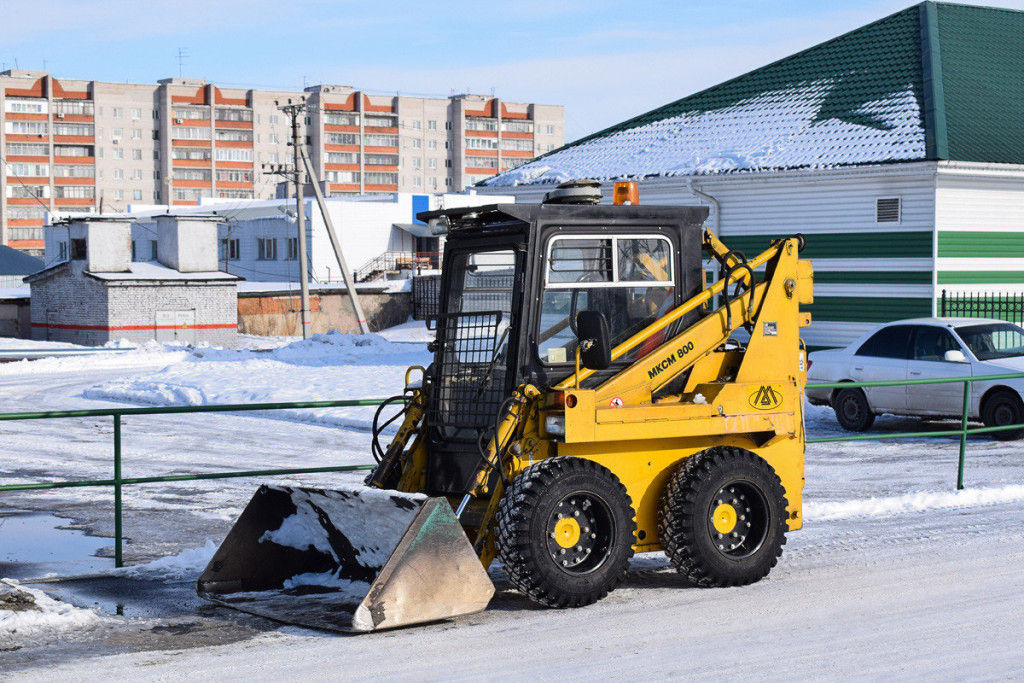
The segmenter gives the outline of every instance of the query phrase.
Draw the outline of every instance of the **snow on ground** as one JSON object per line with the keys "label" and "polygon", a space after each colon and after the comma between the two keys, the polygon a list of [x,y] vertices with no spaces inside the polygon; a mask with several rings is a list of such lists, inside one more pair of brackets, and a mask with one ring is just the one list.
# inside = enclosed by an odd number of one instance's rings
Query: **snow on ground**
{"label": "snow on ground", "polygon": [[[134,679],[159,680],[201,677],[246,681],[258,676],[327,680],[343,669],[346,679],[506,679],[549,676],[554,668],[571,678],[651,679],[744,676],[773,680],[855,678],[1020,679],[1024,661],[1017,638],[1024,625],[1024,464],[1020,445],[980,437],[969,439],[965,491],[956,492],[957,440],[923,438],[818,444],[808,446],[804,529],[791,534],[779,564],[765,581],[742,589],[686,589],[660,554],[638,555],[623,586],[595,606],[579,610],[543,610],[512,591],[499,568],[490,572],[500,591],[488,611],[452,622],[350,638],[285,627],[227,610],[201,608],[192,584],[262,478],[179,482],[125,487],[126,569],[108,572],[91,594],[80,583],[32,585],[64,599],[53,611],[122,601],[129,616],[103,616],[101,628],[77,609],[64,610],[66,630],[19,636],[0,644],[0,671],[25,680],[104,680],[110,671],[131,670]],[[246,338],[238,351],[151,345],[111,358],[91,356],[0,365],[0,393],[7,411],[138,405],[358,398],[399,393],[407,364],[426,365],[428,331],[416,322],[378,336],[321,335],[311,340]],[[344,411],[134,416],[123,418],[125,476],[370,463],[368,414]],[[0,482],[110,477],[112,434],[110,418],[4,422],[0,430]],[[108,539],[113,530],[109,487],[0,494],[0,510],[47,510]],[[807,425],[810,436],[841,435],[830,409],[807,406]],[[359,482],[364,472],[277,478],[273,482],[324,486]],[[876,421],[877,434],[946,426],[887,416]],[[0,562],[0,577],[19,569]]]}
{"label": "snow on ground", "polygon": [[16,646],[20,647],[52,640],[65,632],[94,628],[101,623],[102,617],[92,610],[78,608],[70,604],[54,600],[41,591],[20,585],[16,580],[0,579],[0,653]]}

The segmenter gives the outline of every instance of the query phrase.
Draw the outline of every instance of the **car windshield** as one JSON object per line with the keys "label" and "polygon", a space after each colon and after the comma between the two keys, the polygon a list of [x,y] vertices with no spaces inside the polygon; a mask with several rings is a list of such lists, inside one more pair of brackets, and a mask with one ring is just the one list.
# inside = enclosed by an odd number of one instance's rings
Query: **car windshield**
{"label": "car windshield", "polygon": [[1008,323],[991,323],[984,324],[961,326],[956,328],[956,332],[979,360],[990,360],[1024,355],[1024,331],[1016,325]]}

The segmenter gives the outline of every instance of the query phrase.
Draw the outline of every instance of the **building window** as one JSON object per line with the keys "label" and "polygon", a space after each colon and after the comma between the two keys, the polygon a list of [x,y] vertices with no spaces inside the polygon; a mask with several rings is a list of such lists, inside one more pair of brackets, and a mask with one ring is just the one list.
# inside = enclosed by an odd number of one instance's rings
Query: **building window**
{"label": "building window", "polygon": [[419,120],[413,120],[412,123],[412,128],[416,130],[417,130],[421,129],[421,121]]}
{"label": "building window", "polygon": [[421,168],[421,159],[419,158],[413,158],[412,161],[412,165],[414,169],[417,169]]}
{"label": "building window", "polygon": [[158,240],[149,240],[150,246],[150,259],[148,260],[155,261],[158,259]]}
{"label": "building window", "polygon": [[[215,157],[216,161],[234,161],[251,162],[253,159],[253,151],[250,149],[216,148]],[[206,158],[208,159],[209,152],[206,150]]]}
{"label": "building window", "polygon": [[123,108],[114,107],[112,111],[113,111],[113,118],[119,119],[123,118]]}
{"label": "building window", "polygon": [[140,201],[142,200],[142,194],[143,194],[141,190],[134,190],[133,193],[133,200]]}
{"label": "building window", "polygon": [[376,154],[367,154],[365,157],[365,165],[373,165],[398,166],[398,155]]}
{"label": "building window", "polygon": [[236,261],[240,259],[240,239],[236,238],[231,239],[222,239],[220,242],[220,253],[219,260],[223,261],[227,260]]}
{"label": "building window", "polygon": [[68,243],[63,241],[58,244],[58,261],[64,261],[68,260]]}
{"label": "building window", "polygon": [[258,260],[277,260],[277,241],[273,238],[261,238],[257,240],[258,248]]}
{"label": "building window", "polygon": [[132,139],[142,139],[142,130],[139,128],[133,128],[132,131]]}
{"label": "building window", "polygon": [[555,127],[552,125],[547,125],[546,128],[546,134],[551,135],[555,134]]}
{"label": "building window", "polygon": [[113,192],[113,196],[114,200],[118,201],[122,201],[124,198],[124,191],[120,189],[115,189]]}
{"label": "building window", "polygon": [[134,169],[132,172],[132,179],[135,180],[141,180],[142,178],[142,170],[140,169]]}
{"label": "building window", "polygon": [[529,133],[533,133],[533,124],[531,121],[521,120],[507,120],[502,122],[501,129],[504,132]]}
{"label": "building window", "polygon": [[422,185],[422,181],[421,177],[417,176],[416,176],[414,177],[413,178],[413,184],[415,187],[419,187]]}
{"label": "building window", "polygon": [[124,155],[124,150],[119,148],[117,148],[113,150],[113,154],[112,155],[114,159],[123,159]]}
{"label": "building window", "polygon": [[394,147],[398,146],[398,135],[364,135],[364,146]]}
{"label": "building window", "polygon": [[429,120],[428,123],[428,129],[431,130],[436,130],[437,128],[437,121],[435,120]]}
{"label": "building window", "polygon": [[422,142],[420,139],[413,139],[412,142],[412,147],[416,149],[417,149],[421,148]]}
{"label": "building window", "polygon": [[429,140],[428,143],[428,149],[436,150],[438,146],[436,140]]}
{"label": "building window", "polygon": [[[328,112],[324,114],[324,123],[328,125],[336,125],[359,126],[359,113]],[[277,120],[270,123],[277,123]],[[278,118],[274,115],[273,119]]]}
{"label": "building window", "polygon": [[435,189],[435,191],[438,187],[438,179],[435,177],[430,177],[429,182],[431,189]]}
{"label": "building window", "polygon": [[87,254],[87,250],[86,239],[82,238],[70,239],[71,251],[71,260],[82,260],[86,258]]}
{"label": "building window", "polygon": [[359,135],[354,133],[329,133],[327,136],[327,144],[346,145],[359,145]]}
{"label": "building window", "polygon": [[123,180],[124,176],[123,169],[113,169],[113,180]]}
{"label": "building window", "polygon": [[298,238],[287,238],[287,260],[298,260]]}
{"label": "building window", "polygon": [[140,149],[136,149],[132,150],[132,156],[133,160],[141,160],[142,158],[142,150]]}
{"label": "building window", "polygon": [[432,169],[436,169],[437,167],[437,160],[432,158],[433,159],[428,159],[428,168]]}
{"label": "building window", "polygon": [[467,117],[465,121],[465,126],[466,130],[483,131],[498,131],[498,123],[496,119],[488,118],[473,118]]}

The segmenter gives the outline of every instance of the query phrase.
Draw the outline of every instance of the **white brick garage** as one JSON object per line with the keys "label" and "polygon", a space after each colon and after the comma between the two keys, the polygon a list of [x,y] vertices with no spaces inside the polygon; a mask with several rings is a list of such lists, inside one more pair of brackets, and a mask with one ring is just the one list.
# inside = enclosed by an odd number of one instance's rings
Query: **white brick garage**
{"label": "white brick garage", "polygon": [[[32,338],[95,345],[121,339],[142,343],[151,340],[202,343],[231,348],[237,345],[237,276],[215,270],[200,270],[201,266],[216,263],[216,225],[180,225],[172,219],[161,233],[167,262],[177,264],[177,269],[161,263],[131,263],[130,258],[130,225],[119,221],[89,221],[72,223],[69,227],[71,259],[25,278],[31,285]],[[193,258],[177,249],[179,228],[209,232],[209,243]]]}

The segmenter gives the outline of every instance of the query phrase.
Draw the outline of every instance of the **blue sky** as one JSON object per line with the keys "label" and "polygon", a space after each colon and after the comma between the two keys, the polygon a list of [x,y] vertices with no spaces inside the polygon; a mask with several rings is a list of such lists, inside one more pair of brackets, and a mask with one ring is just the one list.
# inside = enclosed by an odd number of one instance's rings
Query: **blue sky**
{"label": "blue sky", "polygon": [[[185,49],[184,76],[204,78],[223,86],[292,89],[318,83],[351,85],[371,92],[436,95],[458,92],[492,93],[509,100],[561,104],[566,106],[566,137],[571,140],[796,52],[916,3],[905,0],[755,0],[614,2],[609,0],[564,3],[551,0],[436,2],[321,0],[182,0],[174,1],[0,0],[0,58],[5,68],[46,69],[58,77],[147,83],[178,74],[178,49]],[[1024,10],[1024,0],[991,0],[977,3]]]}

